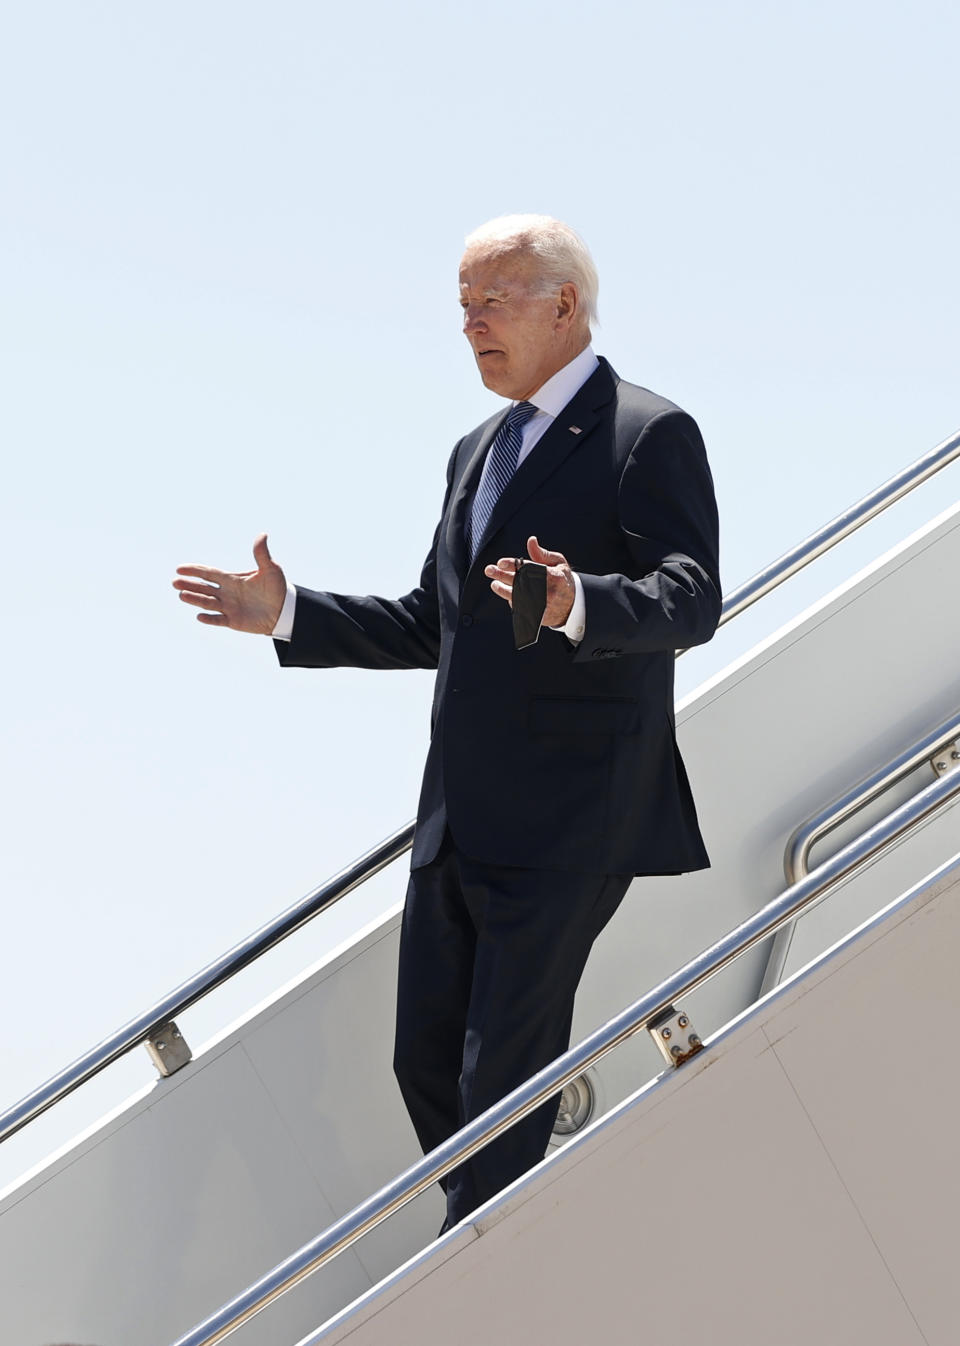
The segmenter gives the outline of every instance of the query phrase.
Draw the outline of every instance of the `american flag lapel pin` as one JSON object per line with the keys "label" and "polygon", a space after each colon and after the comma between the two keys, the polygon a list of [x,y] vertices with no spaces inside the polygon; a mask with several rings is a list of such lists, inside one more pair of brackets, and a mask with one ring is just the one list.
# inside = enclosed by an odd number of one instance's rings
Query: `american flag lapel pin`
{"label": "american flag lapel pin", "polygon": [[573,433],[579,435],[581,432],[581,427],[574,425],[570,425],[569,430]]}

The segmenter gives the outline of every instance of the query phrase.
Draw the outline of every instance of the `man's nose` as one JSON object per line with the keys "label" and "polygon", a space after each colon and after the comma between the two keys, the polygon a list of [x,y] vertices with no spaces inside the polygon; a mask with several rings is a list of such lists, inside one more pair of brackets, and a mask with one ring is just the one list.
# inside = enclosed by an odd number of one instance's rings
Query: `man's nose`
{"label": "man's nose", "polygon": [[468,306],[464,311],[463,331],[468,336],[472,333],[486,331],[486,324],[479,309],[474,309],[473,306]]}

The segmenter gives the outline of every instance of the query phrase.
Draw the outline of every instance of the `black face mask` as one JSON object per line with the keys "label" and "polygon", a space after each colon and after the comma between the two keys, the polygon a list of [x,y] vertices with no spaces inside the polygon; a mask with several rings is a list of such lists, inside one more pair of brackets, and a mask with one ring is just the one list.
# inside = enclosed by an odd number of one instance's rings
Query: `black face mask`
{"label": "black face mask", "polygon": [[514,576],[512,598],[512,616],[515,647],[519,650],[537,642],[546,604],[546,566],[539,563],[518,559],[516,572]]}

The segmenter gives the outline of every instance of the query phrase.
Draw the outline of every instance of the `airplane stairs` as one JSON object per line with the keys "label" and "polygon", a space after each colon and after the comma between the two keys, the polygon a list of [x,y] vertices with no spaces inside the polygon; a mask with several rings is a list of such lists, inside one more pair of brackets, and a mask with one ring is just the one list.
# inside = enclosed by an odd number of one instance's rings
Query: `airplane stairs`
{"label": "airplane stairs", "polygon": [[[606,1343],[955,1346],[959,1316],[953,1221],[960,1199],[954,1136],[960,1093],[951,1050],[960,1029],[960,856],[960,738],[944,738],[959,715],[960,630],[953,577],[960,572],[960,505],[948,511],[698,689],[678,707],[678,730],[714,867],[700,875],[638,881],[597,945],[579,996],[573,1041],[583,1038],[784,892],[783,857],[796,831],[837,800],[858,800],[815,836],[808,861],[812,874],[936,786],[936,807],[868,855],[783,935],[757,942],[681,1001],[705,1048],[677,1069],[665,1065],[649,1034],[639,1031],[588,1067],[565,1098],[567,1128],[543,1164],[439,1242],[440,1198],[429,1189],[235,1331],[238,1346],[328,1342],[537,1342],[589,1335]],[[0,1196],[1,1340],[23,1346],[66,1340],[100,1346],[170,1346],[233,1297],[419,1159],[389,1069],[399,910],[398,906],[203,1046],[184,1068],[154,1082]],[[861,799],[854,787],[871,776],[879,785]],[[916,762],[910,751],[927,742],[936,749]]]}

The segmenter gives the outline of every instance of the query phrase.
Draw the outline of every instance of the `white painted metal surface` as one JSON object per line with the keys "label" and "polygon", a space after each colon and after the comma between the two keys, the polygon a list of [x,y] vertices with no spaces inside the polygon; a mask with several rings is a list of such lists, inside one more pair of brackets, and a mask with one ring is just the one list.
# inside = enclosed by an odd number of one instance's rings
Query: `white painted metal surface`
{"label": "white painted metal surface", "polygon": [[[81,1340],[104,1346],[151,1346],[173,1339],[414,1159],[417,1151],[389,1070],[397,917],[394,911],[347,950],[304,977],[205,1050],[185,1070],[149,1089],[93,1133],[0,1200],[0,1266],[5,1267],[3,1320],[12,1341]],[[955,509],[701,690],[682,707],[677,721],[715,868],[702,875],[639,882],[596,949],[579,1001],[575,1033],[584,1034],[781,890],[783,846],[796,824],[957,708],[960,625],[942,620],[949,579],[960,567],[960,515]],[[252,1346],[295,1339],[385,1274],[434,1234],[441,1205],[429,1195],[285,1301],[267,1333],[256,1319],[235,1338]],[[958,809],[954,807],[801,924],[794,955],[811,954],[896,895],[956,848]],[[754,954],[691,998],[690,1010],[701,1033],[712,1032],[754,999],[762,976],[763,954]],[[595,1077],[600,1106],[611,1105],[661,1068],[654,1046],[636,1038],[600,1064]]]}
{"label": "white painted metal surface", "polygon": [[462,1346],[487,1346],[491,1342],[598,1341],[610,1346],[711,1344],[715,1346],[956,1346],[960,1299],[955,1267],[960,1176],[951,1122],[960,1112],[960,1076],[952,1067],[951,1045],[960,1031],[955,963],[960,949],[960,856],[929,884],[898,902],[828,956],[722,1031],[691,1064],[661,1077],[479,1212],[475,1222],[453,1232],[331,1324],[306,1337],[299,1346],[416,1346],[444,1339]]}

